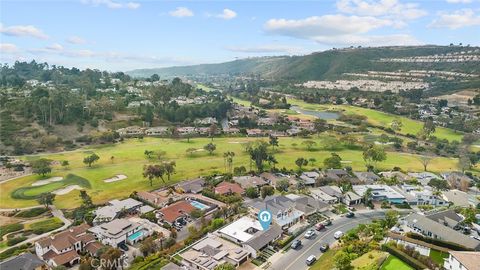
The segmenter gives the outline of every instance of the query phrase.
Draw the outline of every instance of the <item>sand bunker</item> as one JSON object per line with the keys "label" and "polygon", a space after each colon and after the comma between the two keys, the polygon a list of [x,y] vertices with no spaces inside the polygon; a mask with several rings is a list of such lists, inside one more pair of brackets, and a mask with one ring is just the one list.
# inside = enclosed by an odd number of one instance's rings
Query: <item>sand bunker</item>
{"label": "sand bunker", "polygon": [[233,141],[232,142],[228,142],[228,143],[233,144],[242,144],[247,142]]}
{"label": "sand bunker", "polygon": [[113,182],[120,181],[128,178],[126,177],[128,176],[120,174],[118,175],[113,176],[115,177],[109,178],[104,180],[104,182],[108,183]]}
{"label": "sand bunker", "polygon": [[83,188],[78,185],[71,185],[64,188],[53,191],[52,193],[58,195],[63,195],[67,194],[72,191],[75,190],[82,190]]}
{"label": "sand bunker", "polygon": [[33,183],[32,182],[32,186],[40,186],[48,184],[53,182],[57,182],[63,180],[63,177],[52,177],[44,180],[40,180]]}

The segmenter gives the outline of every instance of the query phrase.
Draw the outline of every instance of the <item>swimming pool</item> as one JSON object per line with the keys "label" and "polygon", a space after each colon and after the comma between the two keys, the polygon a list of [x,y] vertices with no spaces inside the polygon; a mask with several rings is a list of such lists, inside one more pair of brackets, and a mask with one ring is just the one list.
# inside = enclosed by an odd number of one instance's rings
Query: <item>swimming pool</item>
{"label": "swimming pool", "polygon": [[133,235],[128,236],[128,240],[132,242],[134,242],[139,238],[143,236],[143,232],[142,231],[138,231],[132,234]]}
{"label": "swimming pool", "polygon": [[190,204],[198,209],[203,210],[207,209],[210,207],[206,205],[197,201],[192,201],[194,200],[190,201]]}

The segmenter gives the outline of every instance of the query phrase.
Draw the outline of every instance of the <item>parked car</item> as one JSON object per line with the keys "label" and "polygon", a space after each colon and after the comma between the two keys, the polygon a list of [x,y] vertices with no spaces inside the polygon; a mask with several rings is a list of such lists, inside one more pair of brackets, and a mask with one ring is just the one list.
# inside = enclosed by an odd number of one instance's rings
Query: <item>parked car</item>
{"label": "parked car", "polygon": [[348,214],[347,212],[345,216],[348,218],[352,218],[356,215],[352,212],[348,212]]}
{"label": "parked car", "polygon": [[341,231],[336,231],[334,234],[334,238],[338,240],[339,239],[345,234]]}
{"label": "parked car", "polygon": [[319,224],[316,224],[315,229],[318,231],[325,229],[325,225],[321,223],[317,223]]}
{"label": "parked car", "polygon": [[326,244],[322,244],[320,247],[320,251],[322,252],[326,252],[329,248],[329,247],[328,243],[324,243]]}
{"label": "parked car", "polygon": [[301,247],[302,244],[300,240],[294,240],[291,245],[290,247],[293,249],[297,249],[297,248]]}
{"label": "parked car", "polygon": [[122,244],[121,242],[118,246],[121,250],[125,251],[125,252],[129,250],[128,246],[126,244],[122,242]]}
{"label": "parked car", "polygon": [[313,264],[316,260],[316,257],[314,255],[310,255],[306,260],[306,264],[309,266]]}
{"label": "parked car", "polygon": [[305,238],[308,239],[312,238],[315,234],[316,233],[312,230],[308,230],[304,235]]}
{"label": "parked car", "polygon": [[328,226],[332,224],[332,221],[329,219],[327,219],[323,221],[322,224],[326,226]]}

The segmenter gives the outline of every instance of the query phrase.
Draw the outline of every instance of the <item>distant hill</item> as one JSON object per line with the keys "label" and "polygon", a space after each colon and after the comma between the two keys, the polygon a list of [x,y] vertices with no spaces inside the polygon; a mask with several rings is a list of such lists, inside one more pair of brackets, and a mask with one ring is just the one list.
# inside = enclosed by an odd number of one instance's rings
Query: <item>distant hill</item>
{"label": "distant hill", "polygon": [[250,58],[215,64],[204,64],[188,66],[181,66],[153,69],[139,69],[127,72],[130,76],[141,77],[146,77],[156,73],[162,77],[182,76],[215,75],[225,74],[230,75],[258,75],[265,78],[274,79],[282,79],[298,81],[313,80],[336,79],[346,72],[365,72],[370,70],[381,71],[390,71],[416,69],[455,71],[480,74],[480,62],[470,62],[452,63],[448,62],[436,63],[379,62],[380,58],[400,58],[418,56],[429,56],[475,50],[480,47],[445,46],[406,46],[404,47],[383,47],[330,50],[302,56],[286,56]]}

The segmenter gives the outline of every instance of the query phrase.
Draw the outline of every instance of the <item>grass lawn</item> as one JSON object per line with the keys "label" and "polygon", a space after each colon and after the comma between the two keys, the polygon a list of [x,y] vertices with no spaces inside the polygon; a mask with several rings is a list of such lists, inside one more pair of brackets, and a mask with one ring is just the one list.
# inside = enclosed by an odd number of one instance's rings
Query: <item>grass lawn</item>
{"label": "grass lawn", "polygon": [[25,229],[28,230],[32,230],[32,232],[38,235],[47,232],[54,230],[63,226],[64,224],[60,219],[56,217],[51,217],[53,218],[49,218],[35,222],[26,224]]}
{"label": "grass lawn", "polygon": [[438,264],[441,265],[443,265],[444,261],[444,258],[448,258],[448,253],[446,253],[439,251],[431,249],[429,257]]}
{"label": "grass lawn", "polygon": [[[359,257],[351,262],[351,265],[356,269],[357,269],[371,265],[375,266],[376,270],[379,266],[379,262],[380,264],[382,260],[388,256],[388,254],[389,253],[376,250],[373,250]],[[374,268],[370,268],[368,269],[372,269]]]}
{"label": "grass lawn", "polygon": [[[422,129],[423,125],[422,121],[413,120],[405,117],[386,113],[371,109],[347,105],[334,105],[312,104],[296,99],[288,99],[288,103],[310,110],[333,111],[339,111],[348,114],[354,114],[366,116],[371,124],[388,127],[395,119],[401,120],[403,125],[400,131],[401,134],[410,134],[415,135]],[[461,141],[463,134],[459,132],[455,132],[449,128],[437,127],[434,135],[439,138],[446,139],[450,141],[456,140],[457,141]]]}
{"label": "grass lawn", "polygon": [[332,249],[331,249],[321,255],[318,259],[309,269],[312,270],[327,270],[334,269],[334,263],[333,259],[337,251],[338,250]]}
{"label": "grass lawn", "polygon": [[86,188],[91,188],[90,184],[88,180],[78,176],[72,174],[68,174],[62,181],[53,182],[48,184],[39,186],[35,186],[21,187],[13,191],[11,196],[15,199],[37,199],[42,193],[51,192],[72,185],[77,185]]}
{"label": "grass lawn", "polygon": [[[249,157],[244,151],[242,144],[257,139],[240,137],[232,138],[215,138],[213,142],[218,147],[212,156],[205,151],[198,151],[191,156],[186,153],[186,149],[191,148],[201,149],[210,142],[210,138],[194,138],[189,141],[155,138],[149,138],[140,139],[127,139],[119,144],[94,146],[80,149],[74,151],[22,157],[29,160],[43,157],[58,161],[68,160],[70,164],[68,168],[54,167],[51,175],[46,177],[61,176],[67,179],[69,174],[77,176],[88,180],[90,186],[86,190],[95,203],[101,203],[116,198],[126,197],[134,191],[149,190],[165,186],[160,180],[155,180],[152,188],[142,175],[143,165],[158,162],[147,160],[144,155],[144,150],[165,151],[167,159],[176,161],[176,172],[168,184],[217,172],[225,172],[223,153],[227,151],[232,151],[236,153],[233,163],[233,167],[244,166],[249,170]],[[299,157],[314,158],[318,161],[313,166],[309,165],[304,169],[322,166],[322,162],[333,151],[320,149],[327,137],[323,136],[313,136],[310,140],[316,141],[318,146],[316,151],[307,151],[302,142],[306,139],[285,137],[279,139],[279,146],[275,155],[278,162],[277,167],[283,167],[296,169],[295,160]],[[36,193],[25,193],[29,195],[40,193],[37,189],[30,190],[31,184],[43,178],[37,175],[31,175],[0,184],[0,189],[2,193],[0,197],[0,208],[18,208],[39,205],[35,199],[21,199],[12,197],[12,192],[23,187]],[[416,155],[389,152],[386,161],[377,165],[381,169],[390,169],[400,165],[402,169],[413,171],[424,171]],[[336,152],[341,156],[345,164],[356,170],[365,170],[364,163],[361,150],[350,150],[340,147]],[[56,196],[55,205],[60,208],[74,208],[81,204],[78,189],[67,194]],[[435,158],[429,166],[429,170],[436,172],[456,169],[458,160],[447,158]],[[83,162],[83,158],[93,152],[100,156],[100,160],[91,167],[87,167]],[[118,174],[125,174],[128,178],[120,181],[107,183],[103,181]],[[42,191],[46,188],[51,191],[51,185],[64,182],[61,181],[42,186]],[[111,155],[115,157],[112,163],[110,159]]]}
{"label": "grass lawn", "polygon": [[396,257],[391,255],[390,255],[382,265],[380,269],[381,270],[412,270],[414,269]]}

